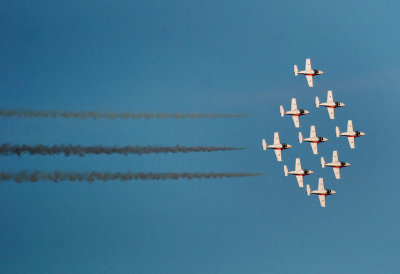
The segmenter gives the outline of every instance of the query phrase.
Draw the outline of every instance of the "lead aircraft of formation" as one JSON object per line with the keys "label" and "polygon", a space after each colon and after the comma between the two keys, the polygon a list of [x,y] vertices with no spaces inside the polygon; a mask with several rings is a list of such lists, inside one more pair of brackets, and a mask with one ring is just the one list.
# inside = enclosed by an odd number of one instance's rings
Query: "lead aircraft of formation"
{"label": "lead aircraft of formation", "polygon": [[348,132],[340,132],[338,125],[336,128],[336,135],[338,139],[341,136],[347,136],[350,147],[350,148],[354,149],[355,147],[355,138],[362,136],[366,135],[365,134],[364,132],[356,131],[355,132],[353,128],[353,124],[352,120],[348,120],[347,131]]}
{"label": "lead aircraft of formation", "polygon": [[294,65],[294,72],[296,77],[298,74],[302,74],[305,75],[307,80],[308,84],[309,87],[313,87],[313,78],[314,76],[323,74],[324,72],[320,70],[312,69],[311,60],[310,58],[306,59],[305,70],[303,71],[299,71],[297,65]]}

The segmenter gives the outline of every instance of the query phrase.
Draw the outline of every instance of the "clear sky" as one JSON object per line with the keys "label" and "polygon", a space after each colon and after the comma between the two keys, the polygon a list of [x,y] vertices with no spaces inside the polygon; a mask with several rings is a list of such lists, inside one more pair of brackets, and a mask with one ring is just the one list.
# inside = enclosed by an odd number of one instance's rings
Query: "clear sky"
{"label": "clear sky", "polygon": [[[0,171],[40,170],[44,171],[221,172],[261,172],[263,176],[250,178],[80,183],[67,182],[57,183],[44,182],[19,184],[9,181],[0,183],[0,273],[397,273],[400,268],[399,160],[400,8],[397,1],[65,1],[4,1],[0,2],[0,109],[11,109],[130,112],[202,113],[245,113],[252,117],[223,119],[105,120],[1,118],[1,143],[20,144],[134,145],[187,146],[224,146],[245,147],[243,151],[177,154],[76,156],[0,156]],[[298,188],[295,177],[283,177],[283,163],[293,170],[295,157],[301,157],[303,166],[316,172],[304,179],[315,189],[319,177],[324,177],[326,186],[338,192],[327,198],[327,208],[320,208],[317,197],[307,197],[304,189]],[[299,107],[309,110],[310,114],[301,118],[301,132],[308,137],[310,125],[316,124],[318,134],[330,140],[319,146],[321,155],[312,155],[310,145],[297,143],[298,131],[289,117],[280,118],[279,104],[289,108],[291,97],[296,97]],[[274,131],[279,131],[282,141],[295,145],[293,149],[283,152],[283,162],[278,164],[273,151],[261,151],[261,138],[272,143]],[[311,58],[314,67],[323,70],[326,74],[315,78],[315,88],[308,88],[304,76],[294,77],[293,63],[303,69],[306,58]],[[335,180],[331,169],[320,167],[320,156],[330,161],[333,149],[338,150],[340,159],[352,163],[351,167],[342,170],[342,180]],[[368,134],[356,140],[356,149],[351,151],[346,139],[335,137],[335,126],[345,129],[348,119],[352,119],[356,129]],[[345,103],[347,107],[336,110],[336,119],[331,121],[325,108],[315,109],[315,95],[325,102],[328,89],[333,90],[335,99]]]}

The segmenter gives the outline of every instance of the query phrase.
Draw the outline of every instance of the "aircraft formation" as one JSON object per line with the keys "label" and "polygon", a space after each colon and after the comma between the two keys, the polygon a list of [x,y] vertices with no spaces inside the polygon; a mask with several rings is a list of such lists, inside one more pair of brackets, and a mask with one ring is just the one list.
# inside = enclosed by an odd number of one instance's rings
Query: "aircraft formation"
{"label": "aircraft formation", "polygon": [[[287,112],[281,104],[280,109],[280,113],[281,117],[288,115],[292,116],[293,121],[295,128],[300,128],[300,117],[309,114],[310,111],[298,108],[296,98],[291,98],[291,110]],[[300,188],[304,188],[304,176],[314,174],[314,171],[302,168],[300,157],[295,159],[295,170],[289,171],[287,165],[284,165],[284,176],[295,175]],[[341,102],[334,101],[332,89],[327,92],[327,98],[326,102],[320,102],[319,97],[315,97],[315,105],[317,109],[321,106],[326,107],[331,120],[335,120],[335,109],[346,106]],[[324,178],[319,178],[318,183],[318,188],[313,191],[308,183],[306,186],[306,192],[309,197],[312,194],[318,195],[321,207],[326,207],[326,196],[336,194],[336,191],[325,188],[324,182]],[[282,162],[282,151],[294,147],[285,143],[281,143],[280,139],[279,132],[274,132],[274,144],[267,145],[266,139],[262,139],[262,148],[264,151],[268,149],[273,149],[275,153],[278,162]],[[339,160],[338,151],[335,149],[332,153],[332,161],[328,163],[321,156],[321,165],[323,169],[325,166],[332,167],[336,179],[341,179],[341,168],[348,167],[352,164]],[[299,143],[306,142],[310,143],[313,154],[318,154],[318,144],[329,141],[323,137],[318,137],[315,124],[310,126],[310,137],[304,138],[300,131],[298,137]],[[346,136],[348,140],[351,149],[355,149],[355,138],[365,136],[365,132],[355,131],[353,128],[353,121],[348,119],[346,132],[341,132],[338,125],[335,129],[337,139],[341,136]],[[295,76],[302,74],[306,76],[307,83],[309,87],[314,87],[313,77],[324,73],[323,71],[312,68],[311,59],[306,59],[305,70],[300,71],[296,65],[294,65],[294,72]]]}

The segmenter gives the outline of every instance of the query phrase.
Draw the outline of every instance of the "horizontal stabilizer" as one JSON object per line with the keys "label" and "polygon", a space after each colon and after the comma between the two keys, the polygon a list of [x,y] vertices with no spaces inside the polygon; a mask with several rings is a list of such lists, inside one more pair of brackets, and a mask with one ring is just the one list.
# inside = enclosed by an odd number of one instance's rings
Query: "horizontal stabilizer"
{"label": "horizontal stabilizer", "polygon": [[320,105],[320,102],[318,97],[319,96],[315,97],[315,104],[318,109]]}
{"label": "horizontal stabilizer", "polygon": [[340,131],[338,126],[336,126],[336,137],[339,138],[340,136]]}
{"label": "horizontal stabilizer", "polygon": [[325,166],[325,162],[324,157],[321,157],[321,165],[323,169]]}
{"label": "horizontal stabilizer", "polygon": [[265,139],[262,139],[262,147],[264,151],[267,149],[267,144]]}
{"label": "horizontal stabilizer", "polygon": [[294,70],[295,76],[298,76],[298,70],[297,65],[294,65]]}
{"label": "horizontal stabilizer", "polygon": [[284,109],[282,105],[280,107],[280,113],[281,117],[284,117]]}
{"label": "horizontal stabilizer", "polygon": [[285,176],[288,176],[288,169],[286,165],[284,165],[284,172]]}
{"label": "horizontal stabilizer", "polygon": [[299,143],[302,143],[303,141],[303,137],[301,132],[299,132]]}
{"label": "horizontal stabilizer", "polygon": [[306,187],[307,195],[310,196],[311,194],[311,190],[309,184],[307,184]]}

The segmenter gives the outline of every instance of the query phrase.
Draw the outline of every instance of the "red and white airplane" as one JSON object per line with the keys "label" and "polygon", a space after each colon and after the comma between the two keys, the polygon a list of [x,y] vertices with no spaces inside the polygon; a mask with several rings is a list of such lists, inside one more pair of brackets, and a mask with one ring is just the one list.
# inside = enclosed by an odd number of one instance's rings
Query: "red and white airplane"
{"label": "red and white airplane", "polygon": [[307,183],[306,190],[307,188],[307,195],[310,196],[311,194],[315,194],[318,195],[320,202],[321,207],[326,207],[326,196],[336,194],[336,191],[328,189],[325,189],[324,184],[323,178],[319,178],[318,189],[316,190],[311,191],[310,187]]}
{"label": "red and white airplane", "polygon": [[341,168],[350,166],[352,164],[345,162],[340,162],[338,157],[338,153],[337,151],[333,151],[332,162],[330,163],[325,163],[324,157],[321,157],[321,164],[323,169],[326,166],[331,166],[333,169],[335,176],[336,179],[340,179],[340,170]]}
{"label": "red and white airplane", "polygon": [[276,155],[277,161],[282,161],[282,156],[281,154],[282,150],[292,148],[292,146],[288,144],[282,143],[282,144],[280,143],[279,134],[280,133],[276,132],[274,134],[274,144],[272,145],[267,145],[266,140],[264,139],[262,139],[262,146],[264,151],[268,149],[268,148],[273,149],[274,149]]}
{"label": "red and white airplane", "polygon": [[313,154],[318,154],[318,145],[319,143],[328,141],[328,139],[323,137],[317,137],[316,132],[315,125],[312,125],[310,128],[310,137],[308,138],[303,138],[302,134],[303,133],[299,132],[299,143],[301,143],[304,141],[309,142],[312,148]]}
{"label": "red and white airplane", "polygon": [[321,103],[320,102],[318,97],[315,97],[315,103],[317,108],[319,108],[319,106],[323,106],[327,107],[328,112],[330,119],[334,119],[335,117],[335,108],[342,107],[346,106],[345,105],[344,103],[339,102],[335,102],[333,98],[333,94],[331,90],[329,90],[327,94],[327,102]]}
{"label": "red and white airplane", "polygon": [[298,109],[297,104],[296,98],[292,98],[291,103],[291,110],[285,112],[283,107],[281,104],[280,108],[280,111],[281,117],[284,117],[284,115],[291,115],[295,126],[297,129],[300,126],[299,117],[303,115],[309,114],[309,111],[301,109]]}
{"label": "red and white airplane", "polygon": [[284,165],[284,170],[285,176],[288,176],[290,174],[292,175],[296,175],[296,177],[299,187],[303,187],[303,177],[307,175],[313,174],[314,172],[310,170],[304,169],[302,169],[301,164],[301,162],[300,158],[296,158],[295,170],[293,171],[288,171],[288,169],[286,165]]}
{"label": "red and white airplane", "polygon": [[355,132],[353,128],[353,124],[352,120],[348,120],[347,131],[348,132],[340,132],[338,125],[336,128],[336,135],[338,139],[341,136],[347,136],[350,147],[350,148],[354,149],[355,147],[355,138],[362,136],[366,135],[365,134],[364,132],[356,131]]}
{"label": "red and white airplane", "polygon": [[305,75],[307,80],[308,84],[309,87],[313,87],[313,77],[316,75],[320,75],[324,73],[324,72],[320,70],[312,69],[311,61],[310,59],[306,59],[305,70],[303,71],[299,71],[297,65],[294,65],[294,72],[296,77],[298,74],[302,74]]}

